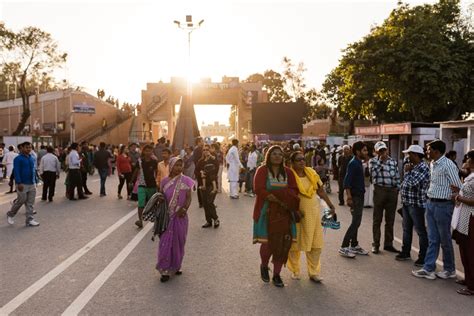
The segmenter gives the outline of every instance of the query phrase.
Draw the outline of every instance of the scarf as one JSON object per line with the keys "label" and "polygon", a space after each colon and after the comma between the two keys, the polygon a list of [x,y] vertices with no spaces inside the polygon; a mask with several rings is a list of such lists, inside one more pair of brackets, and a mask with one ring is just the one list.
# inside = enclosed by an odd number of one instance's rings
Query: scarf
{"label": "scarf", "polygon": [[316,192],[321,182],[321,181],[318,175],[312,168],[308,167],[304,167],[304,172],[306,177],[310,180],[311,186],[310,186],[306,189],[304,186],[302,181],[294,169],[292,167],[291,169],[295,176],[296,181],[298,189],[300,194],[308,198],[312,198]]}
{"label": "scarf", "polygon": [[175,164],[179,161],[183,161],[183,159],[179,157],[172,157],[169,161],[169,173],[171,174],[173,168]]}

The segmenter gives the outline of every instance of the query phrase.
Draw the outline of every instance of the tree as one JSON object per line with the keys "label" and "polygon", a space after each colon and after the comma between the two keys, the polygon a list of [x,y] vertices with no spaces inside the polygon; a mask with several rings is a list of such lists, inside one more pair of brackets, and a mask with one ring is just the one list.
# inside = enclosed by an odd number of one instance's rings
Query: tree
{"label": "tree", "polygon": [[30,83],[38,83],[49,84],[52,80],[51,74],[54,70],[62,65],[67,60],[67,54],[58,51],[58,47],[50,34],[35,27],[27,27],[17,32],[10,31],[2,24],[0,28],[0,50],[4,59],[1,65],[2,71],[10,80],[16,84],[22,99],[22,115],[17,127],[12,135],[19,135],[23,130],[27,121],[30,116],[29,96],[39,91],[39,86],[32,87]]}
{"label": "tree", "polygon": [[268,97],[270,102],[289,102],[291,99],[287,92],[285,88],[285,78],[279,73],[273,70],[267,70],[262,74],[256,73],[249,76],[244,82],[256,83],[258,82],[262,83],[264,90],[268,93]]}
{"label": "tree", "polygon": [[328,118],[331,112],[331,107],[323,103],[321,96],[315,88],[308,89],[305,82],[304,73],[307,70],[302,62],[295,65],[290,58],[284,57],[282,61],[283,67],[283,75],[273,70],[266,70],[263,75],[258,73],[250,75],[244,82],[261,82],[264,89],[268,94],[269,102],[302,102],[306,109],[306,113],[302,121],[307,122],[316,118],[323,119]]}
{"label": "tree", "polygon": [[368,35],[347,47],[339,64],[327,77],[322,90],[328,101],[336,105],[341,116],[352,119],[363,118],[388,122],[409,120],[430,122],[457,118],[471,107],[474,101],[474,59],[473,34],[468,20],[462,16],[458,0],[442,0],[435,4],[411,7],[407,4],[399,3],[382,25],[374,27]]}

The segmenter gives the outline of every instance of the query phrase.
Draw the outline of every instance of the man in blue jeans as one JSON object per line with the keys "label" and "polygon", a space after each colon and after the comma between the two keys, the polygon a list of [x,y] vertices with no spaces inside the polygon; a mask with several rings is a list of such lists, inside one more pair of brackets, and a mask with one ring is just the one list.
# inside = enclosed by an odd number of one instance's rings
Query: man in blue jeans
{"label": "man in blue jeans", "polygon": [[[454,204],[451,199],[452,193],[451,187],[455,187],[460,188],[462,184],[458,175],[458,170],[455,164],[449,159],[444,156],[446,146],[444,142],[440,140],[436,140],[427,144],[427,155],[431,159],[430,170],[430,184],[427,193],[426,217],[428,229],[428,234],[429,244],[423,268],[411,273],[416,277],[429,279],[433,280],[437,277],[444,279],[452,278],[456,277],[453,246],[451,238],[451,222]],[[435,273],[436,267],[436,262],[439,252],[440,244],[443,251],[443,271]]]}
{"label": "man in blue jeans", "polygon": [[106,150],[106,144],[102,141],[99,146],[99,150],[95,153],[94,158],[94,165],[97,169],[100,177],[100,197],[102,197],[106,196],[105,185],[106,179],[108,175],[109,171],[109,161],[112,157],[112,156],[110,152]]}
{"label": "man in blue jeans", "polygon": [[364,179],[364,172],[362,164],[362,160],[366,159],[368,154],[367,145],[360,141],[353,144],[353,150],[354,156],[349,163],[347,167],[347,171],[343,183],[347,198],[347,204],[351,209],[352,220],[350,225],[347,230],[338,253],[342,256],[348,258],[355,258],[356,255],[368,255],[368,252],[361,247],[358,242],[358,230],[361,223],[363,212],[365,188]]}
{"label": "man in blue jeans", "polygon": [[402,152],[408,155],[409,162],[404,165],[404,178],[401,187],[401,196],[403,207],[403,243],[401,252],[394,258],[399,261],[409,260],[411,251],[413,227],[419,236],[419,245],[420,249],[417,261],[414,266],[423,267],[428,245],[428,240],[425,222],[426,193],[429,186],[430,174],[430,170],[428,166],[423,160],[424,156],[424,152],[422,147],[418,145],[411,145],[408,149]]}

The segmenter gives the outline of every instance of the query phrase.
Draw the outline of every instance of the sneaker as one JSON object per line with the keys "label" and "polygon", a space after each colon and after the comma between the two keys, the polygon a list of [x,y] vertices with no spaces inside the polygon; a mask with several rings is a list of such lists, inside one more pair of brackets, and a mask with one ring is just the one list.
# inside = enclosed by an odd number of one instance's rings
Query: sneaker
{"label": "sneaker", "polygon": [[399,261],[403,261],[410,260],[411,258],[409,254],[406,254],[400,253],[395,256],[395,260]]}
{"label": "sneaker", "polygon": [[118,195],[118,199],[123,199],[123,198],[119,193]]}
{"label": "sneaker", "polygon": [[424,265],[424,259],[420,258],[419,258],[415,261],[414,265],[418,267],[423,267]]}
{"label": "sneaker", "polygon": [[136,226],[141,229],[142,227],[143,229],[143,222],[141,220],[137,220],[135,223]]}
{"label": "sneaker", "polygon": [[249,195],[248,196],[253,198],[253,197],[257,196],[253,193],[249,193]]}
{"label": "sneaker", "polygon": [[36,227],[40,225],[40,223],[33,219],[29,220],[26,224],[27,227]]}
{"label": "sneaker", "polygon": [[435,280],[436,278],[436,274],[433,272],[429,272],[423,269],[419,269],[421,270],[412,271],[412,275],[419,278],[424,278],[432,280]]}
{"label": "sneaker", "polygon": [[438,278],[445,279],[451,279],[456,278],[456,271],[449,272],[444,270],[440,272],[436,272],[435,274]]}
{"label": "sneaker", "polygon": [[313,275],[315,276],[310,276],[310,281],[317,283],[321,283],[323,280],[323,278],[319,276]]}
{"label": "sneaker", "polygon": [[372,246],[372,251],[371,249],[372,253],[377,254],[379,254],[380,250],[379,251],[379,247],[375,246]]}
{"label": "sneaker", "polygon": [[360,255],[368,255],[368,251],[365,250],[358,245],[355,247],[350,247],[349,249],[353,254]]}
{"label": "sneaker", "polygon": [[293,280],[300,280],[300,278],[301,278],[299,274],[293,273],[292,272],[291,277]]}
{"label": "sneaker", "polygon": [[214,228],[218,228],[220,226],[220,222],[219,219],[215,219],[217,220],[214,220]]}
{"label": "sneaker", "polygon": [[350,251],[349,247],[341,247],[339,250],[339,254],[344,257],[349,258],[355,258],[356,256],[355,254]]}
{"label": "sneaker", "polygon": [[9,225],[14,225],[14,217],[11,217],[7,215],[7,221]]}
{"label": "sneaker", "polygon": [[202,224],[202,228],[207,228],[212,227],[212,223],[208,222],[206,222],[203,226]]}

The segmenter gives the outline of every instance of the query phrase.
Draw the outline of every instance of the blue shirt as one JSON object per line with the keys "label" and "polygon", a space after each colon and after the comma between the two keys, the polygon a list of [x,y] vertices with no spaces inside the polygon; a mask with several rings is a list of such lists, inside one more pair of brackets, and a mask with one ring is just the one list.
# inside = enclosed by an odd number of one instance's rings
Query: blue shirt
{"label": "blue shirt", "polygon": [[349,163],[347,167],[347,171],[344,180],[344,189],[350,189],[352,194],[362,196],[365,194],[364,173],[362,162],[361,160],[354,156]]}
{"label": "blue shirt", "polygon": [[20,184],[31,185],[36,183],[36,159],[31,155],[21,154],[14,159],[14,174],[16,185]]}

